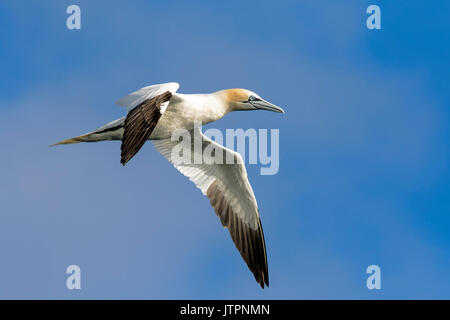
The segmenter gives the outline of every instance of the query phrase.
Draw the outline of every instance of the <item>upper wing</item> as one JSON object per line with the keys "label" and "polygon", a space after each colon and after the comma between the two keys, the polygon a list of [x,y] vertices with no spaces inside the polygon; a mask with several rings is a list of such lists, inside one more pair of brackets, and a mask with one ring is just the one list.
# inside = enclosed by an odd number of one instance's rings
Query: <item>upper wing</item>
{"label": "upper wing", "polygon": [[[158,84],[145,87],[138,90],[116,101],[116,104],[127,108],[128,112],[146,100],[150,99],[163,93],[167,91],[171,92],[172,94],[176,92],[179,88],[179,84],[175,82],[169,82],[171,83]],[[162,113],[164,112],[166,107],[168,103],[161,106]]]}
{"label": "upper wing", "polygon": [[[202,138],[201,156],[203,160],[201,164],[196,164],[192,160],[195,156],[199,156],[199,148],[194,148],[194,139],[192,139],[191,150],[191,156],[183,163],[172,158],[172,150],[180,142],[169,139],[157,140],[152,141],[159,152],[165,156],[177,169],[191,180],[209,199],[224,227],[228,228],[232,238],[241,255],[254,275],[257,282],[264,288],[264,285],[269,285],[267,260],[264,236],[255,197],[247,177],[247,173],[241,157],[239,154],[216,143],[202,134],[198,127],[190,131],[192,137],[196,135]],[[214,157],[218,153],[222,153],[222,159],[230,158],[234,159],[234,164],[214,164]],[[211,146],[216,150],[212,152],[204,152],[207,147],[211,150]]]}
{"label": "upper wing", "polygon": [[121,162],[123,166],[138,152],[150,136],[162,114],[161,106],[169,101],[172,96],[170,90],[146,100],[130,111],[128,113],[124,123],[124,130],[121,148]]}

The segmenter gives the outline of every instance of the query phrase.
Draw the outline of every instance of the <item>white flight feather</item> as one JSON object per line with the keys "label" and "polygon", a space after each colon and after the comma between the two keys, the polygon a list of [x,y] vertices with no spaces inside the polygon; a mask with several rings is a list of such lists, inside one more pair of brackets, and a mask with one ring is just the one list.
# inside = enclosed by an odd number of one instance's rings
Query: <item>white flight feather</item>
{"label": "white flight feather", "polygon": [[186,176],[206,195],[208,189],[214,181],[218,181],[219,187],[228,204],[243,222],[248,226],[254,230],[258,229],[259,223],[259,215],[256,200],[249,182],[246,170],[240,154],[224,147],[211,140],[202,133],[198,127],[190,131],[198,130],[204,142],[203,149],[210,143],[223,150],[224,158],[228,154],[232,154],[235,160],[235,164],[207,164],[204,160],[202,164],[178,164],[173,162],[171,158],[171,154],[173,147],[177,145],[180,141],[171,141],[171,139],[153,140],[152,141],[158,151],[170,161],[182,174]]}

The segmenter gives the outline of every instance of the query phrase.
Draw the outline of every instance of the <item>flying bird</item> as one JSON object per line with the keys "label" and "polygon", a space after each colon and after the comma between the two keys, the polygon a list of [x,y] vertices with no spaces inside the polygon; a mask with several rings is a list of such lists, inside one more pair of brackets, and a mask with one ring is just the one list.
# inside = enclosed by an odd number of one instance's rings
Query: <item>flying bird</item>
{"label": "flying bird", "polygon": [[[245,262],[262,288],[269,285],[268,267],[265,242],[257,204],[242,158],[238,153],[224,147],[205,136],[198,127],[194,126],[195,121],[205,124],[218,120],[231,111],[256,110],[265,110],[284,113],[283,109],[263,99],[254,92],[244,89],[227,89],[208,94],[185,94],[177,93],[180,84],[172,82],[144,87],[120,99],[115,103],[127,109],[127,115],[86,134],[59,142],[53,145],[71,144],[83,142],[94,142],[112,140],[121,140],[121,164],[124,165],[137,153],[147,140],[151,140],[158,151],[184,175],[188,177],[209,199],[223,226],[229,230],[231,237]],[[178,129],[190,130],[191,136],[200,136],[202,148],[194,148],[194,139],[190,139],[193,156],[208,157],[202,152],[210,145],[222,152],[225,158],[234,160],[232,164],[226,163],[221,164],[206,160],[201,163],[178,163],[172,159],[171,151],[180,142],[171,140],[172,132]]]}

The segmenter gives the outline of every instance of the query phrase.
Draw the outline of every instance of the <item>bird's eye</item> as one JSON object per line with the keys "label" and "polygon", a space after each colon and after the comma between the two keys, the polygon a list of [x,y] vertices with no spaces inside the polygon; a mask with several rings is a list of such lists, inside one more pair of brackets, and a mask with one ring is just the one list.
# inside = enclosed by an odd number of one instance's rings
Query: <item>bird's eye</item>
{"label": "bird's eye", "polygon": [[251,101],[257,101],[258,99],[252,95],[251,95],[248,100]]}

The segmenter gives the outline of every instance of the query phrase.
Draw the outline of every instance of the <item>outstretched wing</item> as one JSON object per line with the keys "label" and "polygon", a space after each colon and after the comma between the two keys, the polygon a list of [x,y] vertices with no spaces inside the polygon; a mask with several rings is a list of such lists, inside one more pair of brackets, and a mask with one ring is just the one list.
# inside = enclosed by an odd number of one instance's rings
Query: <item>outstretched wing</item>
{"label": "outstretched wing", "polygon": [[[231,236],[242,257],[254,275],[256,280],[263,287],[269,284],[267,259],[264,236],[256,201],[253,191],[248,180],[247,173],[241,157],[239,154],[216,143],[204,135],[198,127],[190,131],[192,137],[196,136],[201,138],[202,143],[201,154],[199,148],[194,148],[194,137],[190,146],[190,155],[182,161],[173,157],[172,151],[179,142],[170,139],[156,140],[152,141],[159,152],[165,156],[177,169],[191,180],[209,199],[224,227],[228,228]],[[194,157],[200,157],[202,163],[196,164],[200,161],[193,161]],[[213,163],[222,157],[221,164]],[[226,159],[233,159],[233,163],[225,162]],[[207,147],[209,152],[204,152]]]}
{"label": "outstretched wing", "polygon": [[[157,84],[145,87],[133,92],[130,94],[116,101],[116,105],[117,104],[124,107],[128,110],[126,111],[130,111],[134,108],[139,105],[146,100],[150,99],[154,97],[162,94],[167,91],[171,92],[172,94],[176,92],[179,88],[179,84],[175,82],[168,82],[170,83]],[[167,105],[167,104],[162,104],[161,108],[163,114]]]}
{"label": "outstretched wing", "polygon": [[150,136],[162,114],[161,109],[162,104],[167,103],[173,95],[169,90],[159,95],[146,100],[134,108],[128,113],[124,123],[124,130],[121,148],[121,162],[123,166],[138,152]]}

